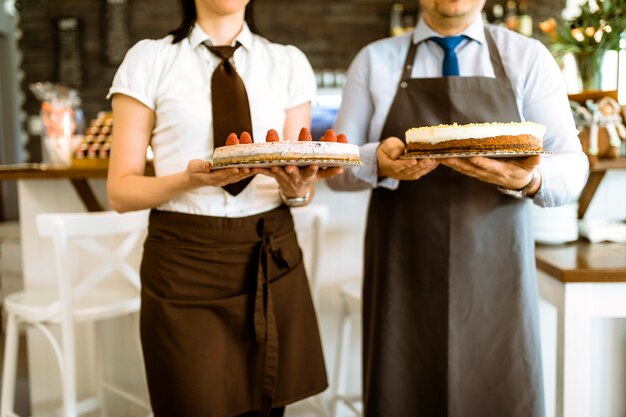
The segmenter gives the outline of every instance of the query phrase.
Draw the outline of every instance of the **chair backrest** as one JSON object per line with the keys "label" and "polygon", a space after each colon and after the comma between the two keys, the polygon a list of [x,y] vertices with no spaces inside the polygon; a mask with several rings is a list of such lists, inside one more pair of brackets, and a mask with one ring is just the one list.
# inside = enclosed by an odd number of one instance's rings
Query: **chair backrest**
{"label": "chair backrest", "polygon": [[303,253],[304,261],[312,292],[315,300],[317,297],[319,282],[319,275],[321,255],[321,250],[324,238],[329,215],[329,207],[325,205],[308,205],[303,207],[292,208],[291,212],[294,220],[294,224],[299,243]]}
{"label": "chair backrest", "polygon": [[[59,304],[69,308],[90,290],[97,287],[113,276],[120,277],[132,285],[137,291],[141,287],[137,264],[131,265],[130,257],[135,255],[147,230],[148,210],[120,214],[113,211],[86,213],[41,213],[36,218],[37,229],[40,237],[51,238],[53,244],[56,281],[59,292]],[[51,306],[51,314],[59,313],[59,306]]]}

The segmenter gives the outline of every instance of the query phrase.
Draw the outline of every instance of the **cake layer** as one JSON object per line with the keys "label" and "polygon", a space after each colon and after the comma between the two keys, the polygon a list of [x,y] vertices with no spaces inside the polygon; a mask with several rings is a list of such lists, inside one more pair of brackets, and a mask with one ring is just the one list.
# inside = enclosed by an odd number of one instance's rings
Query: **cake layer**
{"label": "cake layer", "polygon": [[213,166],[217,167],[225,165],[238,164],[247,164],[269,162],[305,160],[313,160],[321,162],[338,163],[350,162],[355,163],[360,163],[358,146],[351,144],[335,142],[301,141],[283,141],[281,142],[274,142],[242,144],[220,147],[215,149],[213,157]]}
{"label": "cake layer", "polygon": [[500,137],[533,136],[542,140],[546,130],[545,126],[532,122],[513,122],[509,123],[487,123],[459,125],[460,124],[430,126],[410,129],[406,131],[405,138],[407,143],[433,144],[448,141],[471,139],[475,140],[487,138]]}
{"label": "cake layer", "polygon": [[470,152],[539,152],[543,151],[542,140],[532,135],[524,134],[514,136],[503,135],[485,138],[474,138],[447,140],[443,140],[435,143],[411,142],[407,142],[407,152],[413,154],[463,153]]}

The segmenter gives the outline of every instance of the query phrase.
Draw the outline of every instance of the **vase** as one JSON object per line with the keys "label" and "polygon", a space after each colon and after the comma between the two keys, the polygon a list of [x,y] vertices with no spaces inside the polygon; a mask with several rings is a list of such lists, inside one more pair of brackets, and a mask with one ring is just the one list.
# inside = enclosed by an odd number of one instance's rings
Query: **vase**
{"label": "vase", "polygon": [[596,50],[588,52],[583,52],[575,53],[574,56],[577,64],[578,72],[581,82],[583,91],[596,90],[600,90],[602,79],[601,70],[604,54],[604,50]]}

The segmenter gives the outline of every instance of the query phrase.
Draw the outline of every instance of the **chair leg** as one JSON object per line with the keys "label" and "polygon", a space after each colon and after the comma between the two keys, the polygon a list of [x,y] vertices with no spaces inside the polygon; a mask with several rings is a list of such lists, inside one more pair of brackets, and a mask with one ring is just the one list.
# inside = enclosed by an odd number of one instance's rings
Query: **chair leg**
{"label": "chair leg", "polygon": [[[140,314],[136,312],[132,317],[134,340],[138,355],[140,367],[143,378],[145,390],[144,396],[148,400],[149,396],[147,385],[147,378],[143,353],[143,351],[140,334]],[[145,404],[145,408],[149,413],[146,417],[152,417],[153,415],[149,400]]]}
{"label": "chair leg", "polygon": [[343,386],[344,374],[343,370],[345,351],[349,346],[351,334],[351,317],[346,306],[342,306],[342,314],[340,318],[339,327],[337,337],[337,347],[335,355],[335,360],[332,387],[329,408],[329,413],[332,417],[336,415],[338,403],[340,402],[343,391]]}
{"label": "chair leg", "polygon": [[13,411],[14,407],[18,357],[19,329],[19,322],[13,314],[8,313],[7,322],[5,346],[4,359],[4,366],[2,380],[2,389],[0,401],[0,417],[9,417],[15,414]]}
{"label": "chair leg", "polygon": [[107,416],[106,403],[106,398],[104,384],[105,379],[104,376],[104,366],[103,368],[104,359],[102,339],[102,329],[97,322],[91,324],[90,329],[92,333],[92,339],[94,342],[94,378],[100,412],[100,416],[105,417]]}
{"label": "chair leg", "polygon": [[61,327],[62,350],[63,364],[61,371],[62,385],[63,417],[74,417],[78,415],[77,403],[76,362],[74,338],[74,323],[69,324]]}

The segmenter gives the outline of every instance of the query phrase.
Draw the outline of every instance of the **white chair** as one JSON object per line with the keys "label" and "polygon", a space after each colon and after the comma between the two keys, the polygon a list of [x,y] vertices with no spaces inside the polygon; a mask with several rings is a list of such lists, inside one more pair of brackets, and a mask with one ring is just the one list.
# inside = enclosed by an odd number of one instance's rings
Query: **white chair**
{"label": "white chair", "polygon": [[[97,363],[93,369],[94,384],[99,388],[97,394],[87,399],[78,399],[75,327],[78,323],[87,323],[92,326],[104,320],[130,315],[136,320],[140,305],[139,289],[141,285],[136,263],[128,260],[129,255],[137,254],[146,232],[148,211],[140,211],[121,214],[111,211],[106,212],[59,214],[39,214],[36,219],[38,232],[41,238],[52,239],[54,254],[54,265],[50,265],[50,273],[55,276],[55,286],[48,289],[30,289],[12,294],[5,298],[4,307],[8,311],[0,412],[0,417],[16,417],[14,403],[19,332],[21,327],[29,326],[39,330],[50,344],[59,369],[62,403],[61,412],[53,415],[73,417],[98,409],[102,410],[101,415],[106,415],[104,396],[105,392],[113,393],[146,410],[146,415],[151,415],[150,407],[145,401],[114,386],[105,379]],[[81,274],[77,272],[84,262],[89,264],[88,272]],[[137,346],[139,350],[137,360],[141,361],[141,348],[137,331]],[[95,352],[94,357],[102,360],[102,352]],[[100,346],[97,341],[94,346],[98,351]],[[96,335],[97,329],[88,327]]]}
{"label": "white chair", "polygon": [[[357,368],[360,369],[361,363],[361,343],[360,332],[362,317],[362,280],[352,280],[341,285],[340,292],[342,308],[339,323],[333,376],[331,388],[330,415],[334,417],[340,417],[338,413],[338,407],[343,406],[342,409],[346,409],[354,416],[362,416],[362,400],[360,392],[349,392],[350,376],[354,381],[354,368],[355,356],[357,356]],[[356,378],[357,382],[360,388],[360,378]]]}

